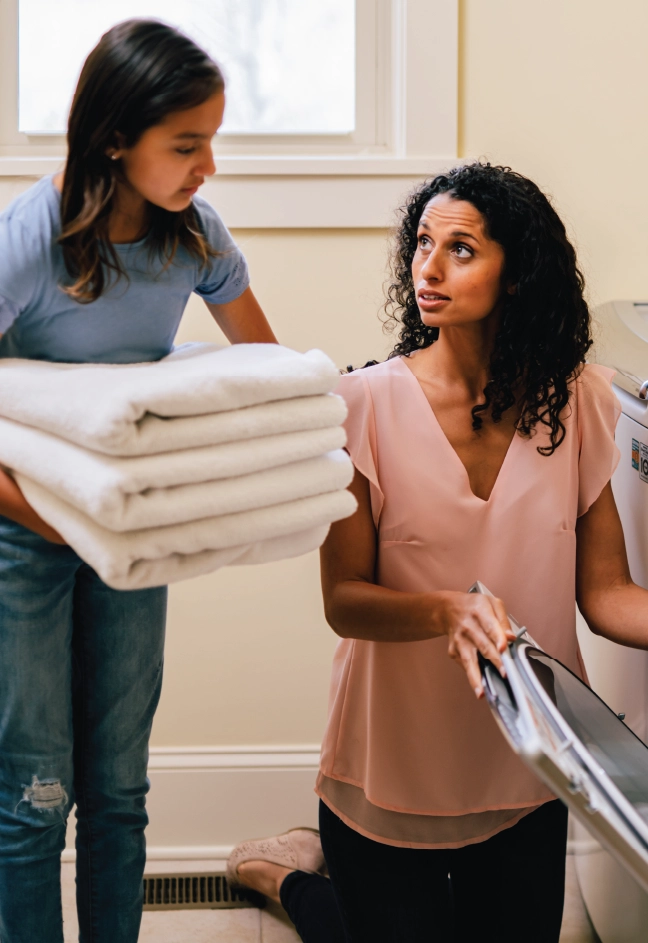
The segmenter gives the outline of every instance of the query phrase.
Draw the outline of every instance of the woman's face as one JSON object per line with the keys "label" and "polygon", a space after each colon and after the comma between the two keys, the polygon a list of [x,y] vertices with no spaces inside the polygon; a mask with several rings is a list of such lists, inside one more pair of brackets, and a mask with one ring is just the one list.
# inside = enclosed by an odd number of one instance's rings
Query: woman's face
{"label": "woman's face", "polygon": [[211,146],[212,139],[222,122],[225,103],[224,92],[218,92],[199,105],[184,111],[169,113],[163,122],[146,130],[132,148],[121,147],[113,152],[120,161],[126,187],[136,196],[172,212],[181,211],[188,206],[193,195],[208,176],[216,172]]}
{"label": "woman's face", "polygon": [[412,274],[417,303],[423,323],[432,327],[444,327],[470,324],[497,314],[502,293],[502,278],[505,261],[504,251],[500,244],[488,237],[483,216],[471,203],[453,198],[446,192],[433,198],[425,207],[418,226],[418,244],[412,263]]}

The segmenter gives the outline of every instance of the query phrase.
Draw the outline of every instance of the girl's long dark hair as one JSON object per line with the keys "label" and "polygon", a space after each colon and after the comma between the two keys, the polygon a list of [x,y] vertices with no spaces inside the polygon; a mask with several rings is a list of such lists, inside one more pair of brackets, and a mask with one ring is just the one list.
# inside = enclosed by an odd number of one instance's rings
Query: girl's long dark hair
{"label": "girl's long dark hair", "polygon": [[[111,161],[106,152],[117,147],[116,135],[121,133],[125,147],[132,147],[146,130],[162,122],[169,113],[196,107],[224,88],[223,76],[215,62],[191,40],[175,29],[155,20],[131,20],[121,23],[105,33],[84,64],[72,103],[68,128],[68,155],[63,184],[61,205],[62,231],[59,240],[67,270],[73,282],[63,289],[81,303],[93,302],[104,292],[110,271],[118,277],[126,275],[108,235],[108,224],[120,170],[118,161]],[[159,255],[169,265],[180,245],[205,265],[214,253],[205,240],[192,204],[183,211],[173,212],[149,204],[150,225],[147,240],[150,253]]]}
{"label": "girl's long dark hair", "polygon": [[537,448],[542,454],[551,455],[564,439],[565,428],[561,417],[569,401],[569,383],[580,371],[591,342],[589,309],[583,295],[584,280],[563,224],[548,199],[533,182],[508,168],[476,161],[435,177],[415,190],[402,209],[392,260],[392,280],[387,292],[387,326],[399,330],[398,341],[389,357],[411,354],[436,342],[440,329],[424,325],[418,309],[411,268],[417,245],[417,227],[426,204],[438,194],[448,193],[452,198],[469,202],[484,216],[487,234],[502,246],[505,256],[504,282],[515,286],[514,294],[505,293],[501,318],[490,361],[489,378],[484,390],[485,401],[472,409],[473,429],[481,429],[483,413],[489,413],[494,422],[500,421],[504,412],[517,404],[522,409],[517,424],[518,433],[529,438],[539,423],[549,428],[550,445]]}

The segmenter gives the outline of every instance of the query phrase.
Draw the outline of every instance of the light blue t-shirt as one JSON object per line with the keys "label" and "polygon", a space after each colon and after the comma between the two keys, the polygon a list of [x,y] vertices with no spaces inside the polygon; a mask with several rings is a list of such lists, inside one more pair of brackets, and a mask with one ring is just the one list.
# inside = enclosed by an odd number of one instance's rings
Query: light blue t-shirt
{"label": "light blue t-shirt", "polygon": [[151,259],[145,240],[135,243],[114,245],[129,279],[110,280],[110,286],[96,302],[80,305],[61,290],[61,284],[71,284],[57,239],[61,232],[60,195],[50,175],[16,198],[0,216],[0,348],[0,358],[13,357],[65,362],[127,363],[157,360],[171,352],[174,338],[185,306],[193,290],[210,303],[223,304],[238,298],[250,284],[246,262],[214,208],[198,195],[192,198],[204,236],[218,255],[204,267],[182,247],[166,270],[162,259]]}

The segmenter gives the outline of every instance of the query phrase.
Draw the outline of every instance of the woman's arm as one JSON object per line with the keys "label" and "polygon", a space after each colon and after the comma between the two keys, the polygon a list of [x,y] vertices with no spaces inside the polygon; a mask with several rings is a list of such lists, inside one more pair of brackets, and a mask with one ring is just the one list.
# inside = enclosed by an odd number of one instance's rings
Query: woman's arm
{"label": "woman's arm", "polygon": [[208,309],[231,344],[243,343],[277,343],[277,340],[263,312],[249,286],[238,298],[231,302],[224,304],[211,304],[206,302]]}
{"label": "woman's arm", "polygon": [[630,576],[622,527],[610,483],[608,483],[599,497],[577,523],[577,599],[580,610],[592,631],[618,643],[631,647],[648,649],[648,592],[635,584]]}
{"label": "woman's arm", "polygon": [[477,658],[477,649],[502,670],[500,654],[513,636],[502,600],[489,596],[448,591],[409,594],[375,584],[376,547],[377,537],[371,513],[369,483],[357,470],[350,489],[358,500],[359,509],[352,517],[334,524],[321,552],[322,583],[326,618],[335,632],[342,637],[382,642],[414,642],[447,635],[449,639],[449,655],[462,664],[477,695],[483,694]]}
{"label": "woman's arm", "polygon": [[59,544],[65,544],[63,538],[42,519],[27,502],[15,481],[5,472],[0,469],[0,514],[20,524],[50,541]]}

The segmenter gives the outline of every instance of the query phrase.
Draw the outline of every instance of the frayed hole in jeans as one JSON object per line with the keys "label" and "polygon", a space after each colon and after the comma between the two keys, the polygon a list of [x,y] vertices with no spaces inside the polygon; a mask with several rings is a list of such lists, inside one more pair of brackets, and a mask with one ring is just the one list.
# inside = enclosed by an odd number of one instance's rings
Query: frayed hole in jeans
{"label": "frayed hole in jeans", "polygon": [[60,781],[55,779],[49,779],[41,780],[34,774],[31,785],[27,786],[23,786],[24,790],[23,794],[22,801],[30,804],[33,808],[40,809],[51,809],[58,808],[65,805],[68,800],[67,794]]}

